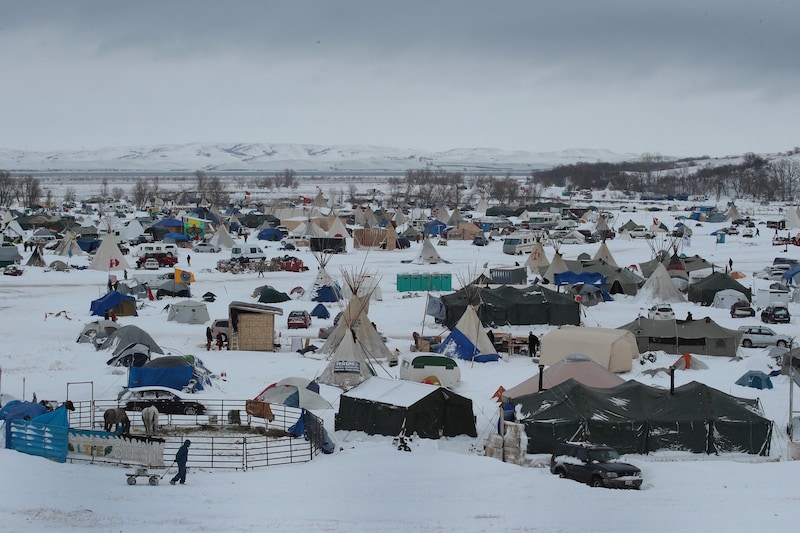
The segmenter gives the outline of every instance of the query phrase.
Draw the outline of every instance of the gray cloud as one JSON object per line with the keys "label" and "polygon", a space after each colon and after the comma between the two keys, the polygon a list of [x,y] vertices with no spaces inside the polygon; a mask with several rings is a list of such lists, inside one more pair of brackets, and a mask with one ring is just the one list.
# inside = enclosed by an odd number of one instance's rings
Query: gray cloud
{"label": "gray cloud", "polygon": [[[48,143],[121,144],[147,142],[147,131],[156,143],[207,140],[367,143],[439,148],[474,145],[532,149],[583,146],[685,153],[786,149],[797,143],[789,119],[800,107],[795,89],[800,67],[793,56],[800,42],[796,28],[800,7],[797,2],[727,0],[681,1],[659,4],[627,0],[562,2],[528,1],[376,2],[372,1],[194,2],[146,1],[121,3],[98,1],[0,3],[0,69],[18,73],[15,85],[0,88],[0,99],[22,101],[9,115],[18,134],[0,136],[0,146],[17,147]],[[126,120],[126,127],[108,125],[108,119]],[[727,127],[715,135],[716,122]],[[766,129],[758,137],[745,132]],[[705,127],[710,135],[697,135]]]}

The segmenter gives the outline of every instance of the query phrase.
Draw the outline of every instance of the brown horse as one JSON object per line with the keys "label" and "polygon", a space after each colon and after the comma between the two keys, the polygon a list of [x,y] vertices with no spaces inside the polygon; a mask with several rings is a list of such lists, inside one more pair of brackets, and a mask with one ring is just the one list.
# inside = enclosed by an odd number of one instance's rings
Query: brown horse
{"label": "brown horse", "polygon": [[111,427],[115,425],[115,432],[119,433],[121,428],[123,433],[129,433],[131,423],[124,409],[118,408],[109,408],[104,413],[104,431],[109,432],[111,431]]}

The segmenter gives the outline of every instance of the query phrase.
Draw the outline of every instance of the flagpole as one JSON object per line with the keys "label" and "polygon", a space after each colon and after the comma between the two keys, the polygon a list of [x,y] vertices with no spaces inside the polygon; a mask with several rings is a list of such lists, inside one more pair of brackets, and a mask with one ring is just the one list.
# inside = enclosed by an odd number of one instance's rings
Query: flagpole
{"label": "flagpole", "polygon": [[427,314],[430,293],[429,290],[426,294],[426,300],[424,309],[423,313],[423,317],[421,329],[420,336],[424,336],[424,332],[425,322]]}

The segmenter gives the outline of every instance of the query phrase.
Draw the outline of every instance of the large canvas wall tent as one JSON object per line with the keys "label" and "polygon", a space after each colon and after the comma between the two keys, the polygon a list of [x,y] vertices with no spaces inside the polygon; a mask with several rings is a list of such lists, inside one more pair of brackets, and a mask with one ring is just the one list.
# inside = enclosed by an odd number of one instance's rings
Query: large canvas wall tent
{"label": "large canvas wall tent", "polygon": [[434,439],[464,435],[476,437],[477,433],[471,400],[441,387],[401,380],[393,380],[373,377],[341,395],[338,412],[335,418],[335,430],[362,431],[370,435],[403,436],[417,435],[422,438]]}
{"label": "large canvas wall tent", "polygon": [[565,440],[599,442],[613,447],[622,454],[632,453],[643,454],[660,450],[684,451],[709,454],[738,453],[769,455],[773,422],[763,417],[759,401],[731,396],[701,383],[692,382],[671,390],[651,387],[632,380],[611,388],[588,387],[570,379],[551,389],[512,400],[518,421],[524,424],[528,440],[528,453],[552,453],[556,444]]}
{"label": "large canvas wall tent", "polygon": [[191,300],[186,300],[173,303],[169,305],[167,320],[174,321],[181,323],[192,324],[202,324],[211,320],[205,303]]}
{"label": "large canvas wall tent", "polygon": [[638,348],[640,353],[662,350],[668,353],[679,354],[687,352],[696,354],[735,357],[743,334],[737,330],[733,330],[722,327],[708,317],[696,320],[653,320],[641,316],[633,321],[620,327],[631,332],[635,335]]}
{"label": "large canvas wall tent", "polygon": [[564,326],[550,331],[541,338],[541,353],[540,362],[545,365],[553,365],[573,353],[579,352],[587,355],[604,368],[612,372],[618,373],[627,372],[632,369],[632,361],[639,358],[639,352],[634,335],[630,331],[608,328],[600,328],[569,326]]}

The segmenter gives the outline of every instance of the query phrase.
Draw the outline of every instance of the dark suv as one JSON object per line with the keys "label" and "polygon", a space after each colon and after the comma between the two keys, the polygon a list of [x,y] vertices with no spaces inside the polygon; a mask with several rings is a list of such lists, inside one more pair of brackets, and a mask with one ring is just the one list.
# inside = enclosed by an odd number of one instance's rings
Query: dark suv
{"label": "dark suv", "polygon": [[625,488],[640,489],[642,482],[642,478],[640,469],[630,464],[619,462],[619,455],[616,450],[608,446],[598,445],[582,442],[566,442],[557,445],[551,459],[551,472],[562,478],[569,478],[586,483],[593,487]]}
{"label": "dark suv", "polygon": [[764,308],[761,313],[761,320],[765,323],[790,323],[791,318],[787,306],[772,304]]}

